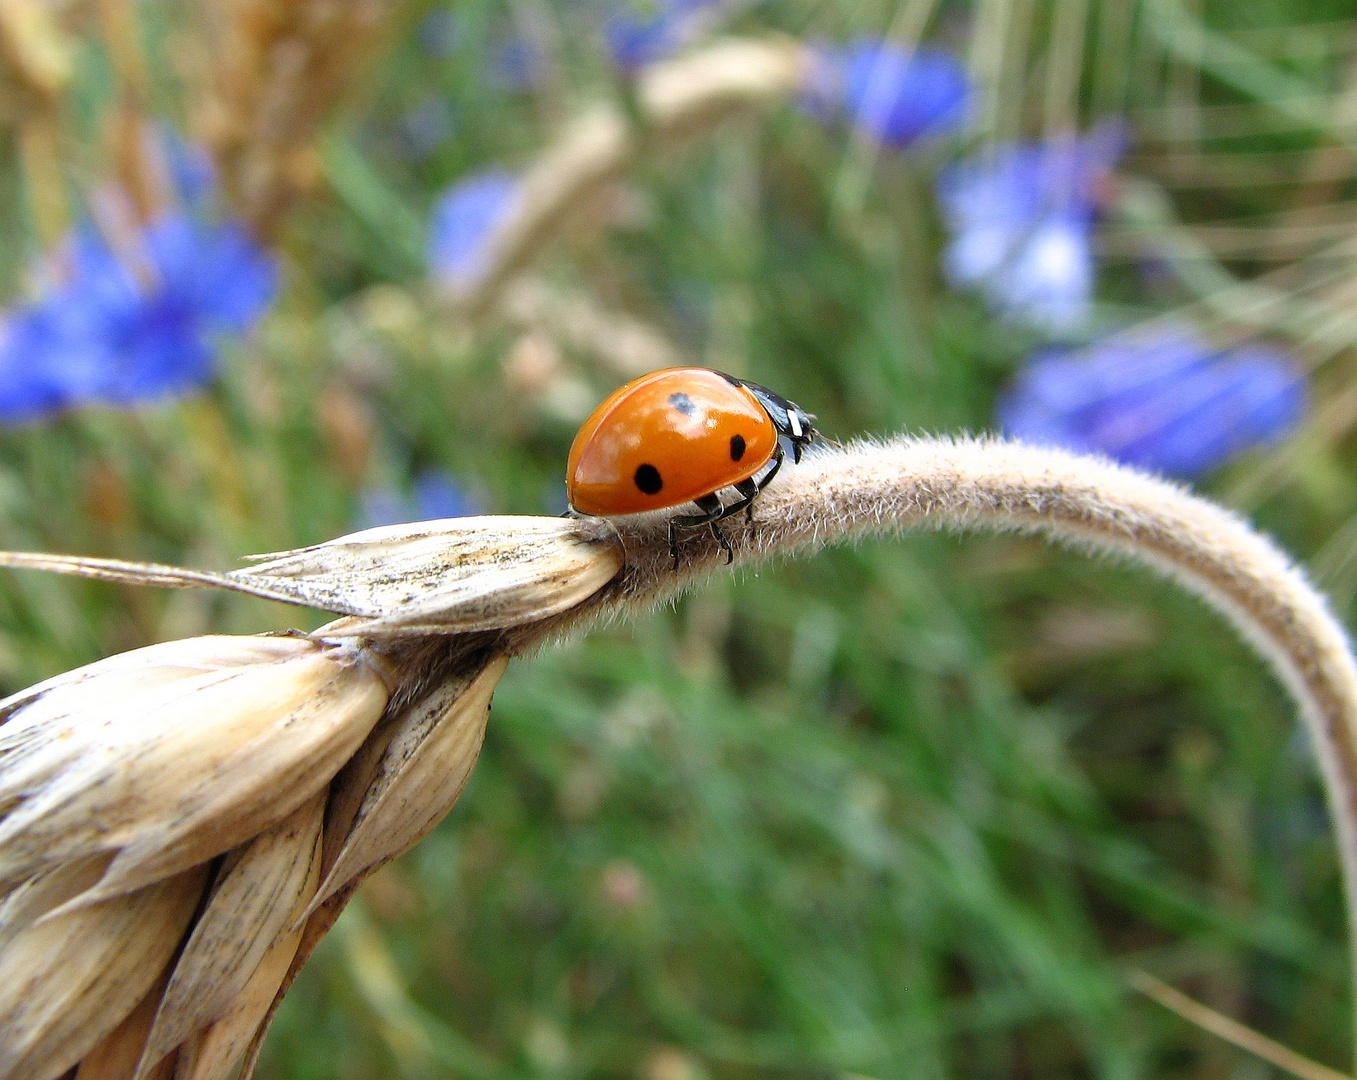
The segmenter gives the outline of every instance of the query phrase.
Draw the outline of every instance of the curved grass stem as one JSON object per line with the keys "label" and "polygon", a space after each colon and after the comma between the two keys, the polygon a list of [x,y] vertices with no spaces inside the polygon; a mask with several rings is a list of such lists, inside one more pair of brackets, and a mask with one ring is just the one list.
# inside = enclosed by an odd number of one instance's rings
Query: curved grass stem
{"label": "curved grass stem", "polygon": [[[756,503],[752,524],[732,519],[727,531],[738,564],[872,534],[921,527],[1041,534],[1069,548],[1132,558],[1187,587],[1220,612],[1271,666],[1297,702],[1319,760],[1343,868],[1352,940],[1357,941],[1357,669],[1345,633],[1324,600],[1287,556],[1238,516],[1171,483],[1104,460],[998,440],[906,437],[887,442],[859,442],[840,449],[824,448],[784,472]],[[715,540],[696,529],[682,539],[679,571],[673,571],[666,540],[665,514],[614,520],[626,554],[623,571],[611,585],[555,625],[561,631],[573,620],[627,612],[662,601],[720,568],[725,557]]]}

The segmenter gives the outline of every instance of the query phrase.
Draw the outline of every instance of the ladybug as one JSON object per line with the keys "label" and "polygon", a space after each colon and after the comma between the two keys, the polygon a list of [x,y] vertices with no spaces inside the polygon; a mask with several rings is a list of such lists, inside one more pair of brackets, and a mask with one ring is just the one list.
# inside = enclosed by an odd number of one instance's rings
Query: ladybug
{"label": "ladybug", "polygon": [[[762,386],[711,369],[670,367],[630,381],[608,396],[582,425],[569,451],[566,494],[573,513],[607,516],[662,510],[694,502],[701,513],[671,517],[669,524],[669,552],[678,566],[676,529],[708,526],[732,563],[734,551],[716,523],[743,510],[752,522],[752,501],[780,470],[786,447],[796,462],[816,435],[811,414]],[[720,491],[733,488],[734,501],[722,502]]]}

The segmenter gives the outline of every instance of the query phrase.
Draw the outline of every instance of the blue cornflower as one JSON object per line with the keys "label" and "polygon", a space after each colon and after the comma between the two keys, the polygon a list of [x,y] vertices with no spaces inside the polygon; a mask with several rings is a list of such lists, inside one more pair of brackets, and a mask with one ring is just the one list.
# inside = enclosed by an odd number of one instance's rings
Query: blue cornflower
{"label": "blue cornflower", "polygon": [[622,73],[633,74],[645,65],[670,55],[688,43],[701,29],[703,10],[712,7],[717,0],[660,0],[653,14],[643,18],[635,10],[618,12],[604,22],[604,35],[614,64]]}
{"label": "blue cornflower", "polygon": [[91,399],[125,404],[178,392],[203,384],[211,375],[216,355],[215,334],[246,332],[271,301],[277,287],[277,266],[238,224],[207,225],[177,213],[165,213],[145,229],[143,268],[125,266],[95,232],[83,231],[74,245],[74,274],[65,289],[68,314],[88,355],[88,384],[68,386],[74,400]]}
{"label": "blue cornflower", "polygon": [[496,84],[507,90],[520,93],[530,92],[540,87],[547,72],[548,59],[536,43],[521,37],[515,37],[501,46],[489,67],[489,72]]}
{"label": "blue cornflower", "polygon": [[479,512],[478,505],[448,473],[434,470],[424,470],[417,474],[413,483],[414,506],[422,520],[468,516]]}
{"label": "blue cornflower", "polygon": [[1297,427],[1305,409],[1305,380],[1287,355],[1272,347],[1254,342],[1221,350],[1212,348],[1188,327],[1178,325],[1115,337],[1078,352],[1048,350],[1033,359],[998,405],[998,421],[1004,431],[1026,441],[1103,454],[1133,465],[1172,475],[1192,478],[1208,471],[1249,448],[1279,441]]}
{"label": "blue cornflower", "polygon": [[1009,146],[982,158],[947,168],[939,177],[937,191],[943,215],[954,238],[943,255],[945,272],[954,285],[979,287],[1003,316],[1021,319],[1055,334],[1070,330],[1087,320],[1093,291],[1092,231],[1099,190],[1124,148],[1125,138],[1119,126],[1104,125],[1082,139],[1071,136],[1044,144]]}
{"label": "blue cornflower", "polygon": [[809,106],[826,121],[843,114],[859,130],[886,147],[905,148],[922,137],[955,130],[967,121],[971,104],[971,88],[964,67],[954,55],[940,48],[924,47],[910,51],[890,42],[863,40],[845,50],[815,49],[807,90]]}
{"label": "blue cornflower", "polygon": [[391,488],[372,488],[360,494],[359,528],[363,528],[474,515],[479,512],[479,507],[450,474],[437,470],[422,470],[414,479],[411,493],[407,494]]}
{"label": "blue cornflower", "polygon": [[212,225],[169,211],[148,225],[135,240],[134,265],[123,262],[95,230],[81,227],[71,239],[69,276],[42,299],[10,311],[0,342],[0,422],[29,419],[67,407],[96,402],[124,405],[186,391],[209,380],[215,363],[218,334],[246,332],[271,301],[278,285],[274,261],[235,223]]}
{"label": "blue cornflower", "polygon": [[25,305],[9,312],[0,326],[0,423],[15,423],[37,418],[60,410],[69,403],[63,380],[65,359],[72,354],[67,344],[69,336],[59,308],[49,305]]}
{"label": "blue cornflower", "polygon": [[440,196],[434,208],[427,249],[427,258],[435,274],[452,283],[474,278],[483,270],[486,241],[511,210],[519,192],[519,180],[505,170],[493,169],[474,174],[449,188]]}

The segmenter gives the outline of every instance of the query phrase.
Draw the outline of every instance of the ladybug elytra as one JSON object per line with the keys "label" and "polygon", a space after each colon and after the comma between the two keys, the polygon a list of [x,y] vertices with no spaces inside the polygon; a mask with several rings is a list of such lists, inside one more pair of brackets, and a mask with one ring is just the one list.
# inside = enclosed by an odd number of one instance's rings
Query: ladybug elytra
{"label": "ladybug elytra", "polygon": [[[709,526],[731,563],[734,551],[716,523],[744,509],[752,521],[752,501],[776,474],[783,461],[785,442],[796,462],[815,436],[811,415],[764,387],[705,368],[670,368],[628,382],[605,399],[582,425],[570,449],[567,472],[567,497],[573,512],[605,516],[663,510],[694,502],[701,513],[670,518],[669,549],[677,565],[676,529]],[[733,488],[735,500],[723,503],[720,491]]]}

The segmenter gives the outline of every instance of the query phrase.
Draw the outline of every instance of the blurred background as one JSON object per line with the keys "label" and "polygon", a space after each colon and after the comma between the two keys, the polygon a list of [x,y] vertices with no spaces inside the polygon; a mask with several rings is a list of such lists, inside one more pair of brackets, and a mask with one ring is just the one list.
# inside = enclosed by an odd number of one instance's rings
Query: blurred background
{"label": "blurred background", "polygon": [[[815,413],[829,435],[1005,431],[1166,472],[1247,515],[1306,564],[1350,623],[1357,587],[1357,14],[1338,0],[460,0],[0,0],[0,545],[229,569],[242,554],[301,546],[369,525],[477,512],[555,514],[564,511],[563,460],[577,425],[606,393],[631,376],[676,363],[712,366],[766,384]],[[283,1004],[259,1072],[270,1080],[455,1077],[477,1080],[1034,1077],[1266,1078],[1266,1067],[1126,989],[1126,971],[1141,968],[1327,1065],[1351,1062],[1353,1007],[1338,873],[1312,756],[1279,688],[1214,615],[1145,573],[1052,550],[1035,540],[918,535],[726,576],[676,606],[512,666],[498,693],[484,753],[462,802],[431,838],[368,882]],[[18,573],[0,577],[0,684],[7,693],[69,667],[159,639],[319,625],[309,613],[234,596],[153,592]]]}

